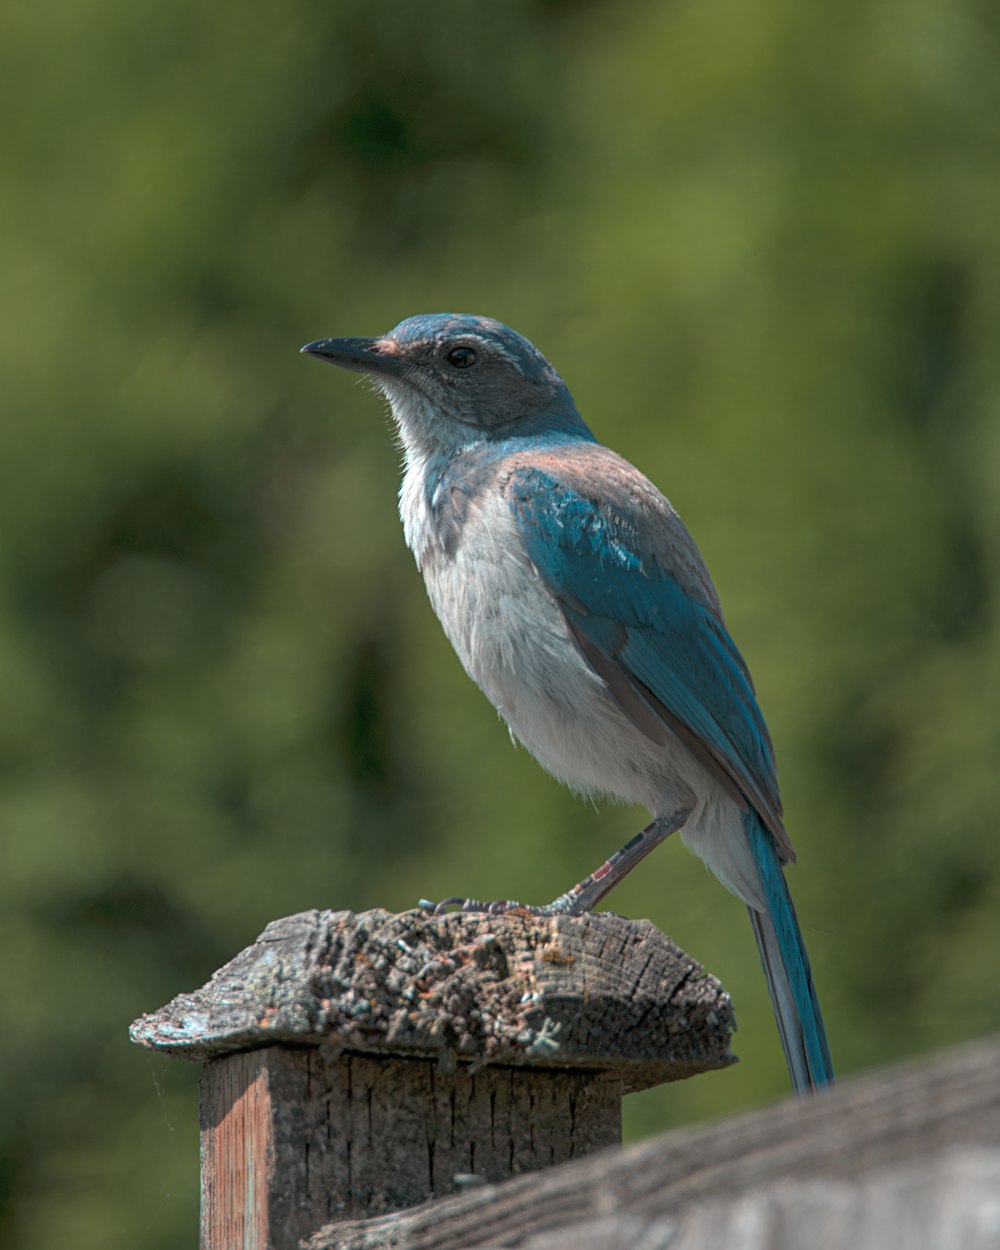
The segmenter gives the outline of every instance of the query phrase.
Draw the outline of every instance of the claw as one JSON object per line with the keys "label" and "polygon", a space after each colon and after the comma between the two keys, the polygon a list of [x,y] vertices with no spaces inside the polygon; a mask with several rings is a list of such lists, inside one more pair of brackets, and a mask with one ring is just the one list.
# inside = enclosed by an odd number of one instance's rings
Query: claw
{"label": "claw", "polygon": [[452,907],[457,909],[458,914],[470,915],[474,914],[497,915],[518,912],[533,915],[547,915],[550,908],[527,906],[515,900],[498,900],[488,903],[475,899],[453,896],[436,903],[426,899],[418,899],[418,906],[430,915],[437,916],[448,914],[448,909]]}
{"label": "claw", "polygon": [[445,914],[448,908],[453,906],[457,908],[459,912],[476,911],[482,909],[482,905],[475,900],[466,898],[459,896],[454,896],[445,899],[439,902],[434,909],[434,915],[440,915]]}

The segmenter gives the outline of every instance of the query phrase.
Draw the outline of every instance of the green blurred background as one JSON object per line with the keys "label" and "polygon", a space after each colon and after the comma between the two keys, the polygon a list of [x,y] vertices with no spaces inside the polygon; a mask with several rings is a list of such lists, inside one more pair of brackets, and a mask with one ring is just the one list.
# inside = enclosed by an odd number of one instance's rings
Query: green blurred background
{"label": "green blurred background", "polygon": [[[462,673],[432,615],[394,514],[399,458],[377,400],[349,378],[296,355],[306,339],[381,332],[416,311],[489,313],[528,334],[559,367],[597,434],[642,467],[672,498],[700,541],[776,738],[790,829],[801,859],[790,875],[842,1074],[1000,1027],[1000,696],[997,601],[1000,588],[1000,20],[995,6],[968,0],[871,0],[863,4],[542,2],[345,5],[62,0],[6,7],[0,20],[0,89],[6,118],[0,222],[3,489],[0,493],[0,818],[3,830],[0,1244],[26,1250],[190,1247],[197,1236],[197,1069],[129,1046],[129,1020],[202,982],[274,917],[310,907],[404,909],[422,894],[551,899],[636,831],[645,813],[578,803],[509,742],[493,711]],[[679,844],[666,846],[612,898],[614,909],[651,918],[724,980],[740,1017],[737,1068],[628,1100],[630,1133],[640,1134],[782,1096],[787,1080],[745,912]]]}

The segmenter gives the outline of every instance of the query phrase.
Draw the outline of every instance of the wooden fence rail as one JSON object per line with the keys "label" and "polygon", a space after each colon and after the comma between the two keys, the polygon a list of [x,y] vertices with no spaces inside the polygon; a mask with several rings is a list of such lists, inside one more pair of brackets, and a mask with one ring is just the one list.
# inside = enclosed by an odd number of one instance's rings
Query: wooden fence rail
{"label": "wooden fence rail", "polygon": [[307,1242],[307,1250],[487,1250],[511,1246],[523,1250],[997,1250],[1000,1245],[1000,1038],[991,1038],[923,1060],[865,1074],[804,1100],[791,1100],[711,1124],[668,1133],[625,1149],[605,1151],[574,1163],[436,1201],[394,1215],[327,1226]]}

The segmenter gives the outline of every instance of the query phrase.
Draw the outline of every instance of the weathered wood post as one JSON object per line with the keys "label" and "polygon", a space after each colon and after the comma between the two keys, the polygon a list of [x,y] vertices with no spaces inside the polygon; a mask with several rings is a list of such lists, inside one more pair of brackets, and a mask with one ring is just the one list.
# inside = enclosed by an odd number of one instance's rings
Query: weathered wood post
{"label": "weathered wood post", "polygon": [[142,1045],[204,1063],[201,1094],[202,1250],[291,1250],[322,1225],[399,1210],[479,1181],[493,1181],[559,1163],[620,1142],[621,1094],[729,1064],[733,1011],[721,986],[647,921],[631,922],[607,913],[583,917],[477,916],[312,911],[274,922],[204,987],[135,1022],[130,1036]]}

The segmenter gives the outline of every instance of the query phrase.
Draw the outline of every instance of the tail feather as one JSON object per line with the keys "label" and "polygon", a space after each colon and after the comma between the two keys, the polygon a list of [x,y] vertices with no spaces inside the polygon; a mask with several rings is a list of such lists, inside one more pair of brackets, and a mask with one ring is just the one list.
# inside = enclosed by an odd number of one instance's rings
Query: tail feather
{"label": "tail feather", "polygon": [[834,1074],[823,1021],[807,954],[774,840],[756,812],[751,809],[744,813],[743,820],[766,905],[764,912],[748,907],[794,1092],[800,1095],[834,1082]]}

